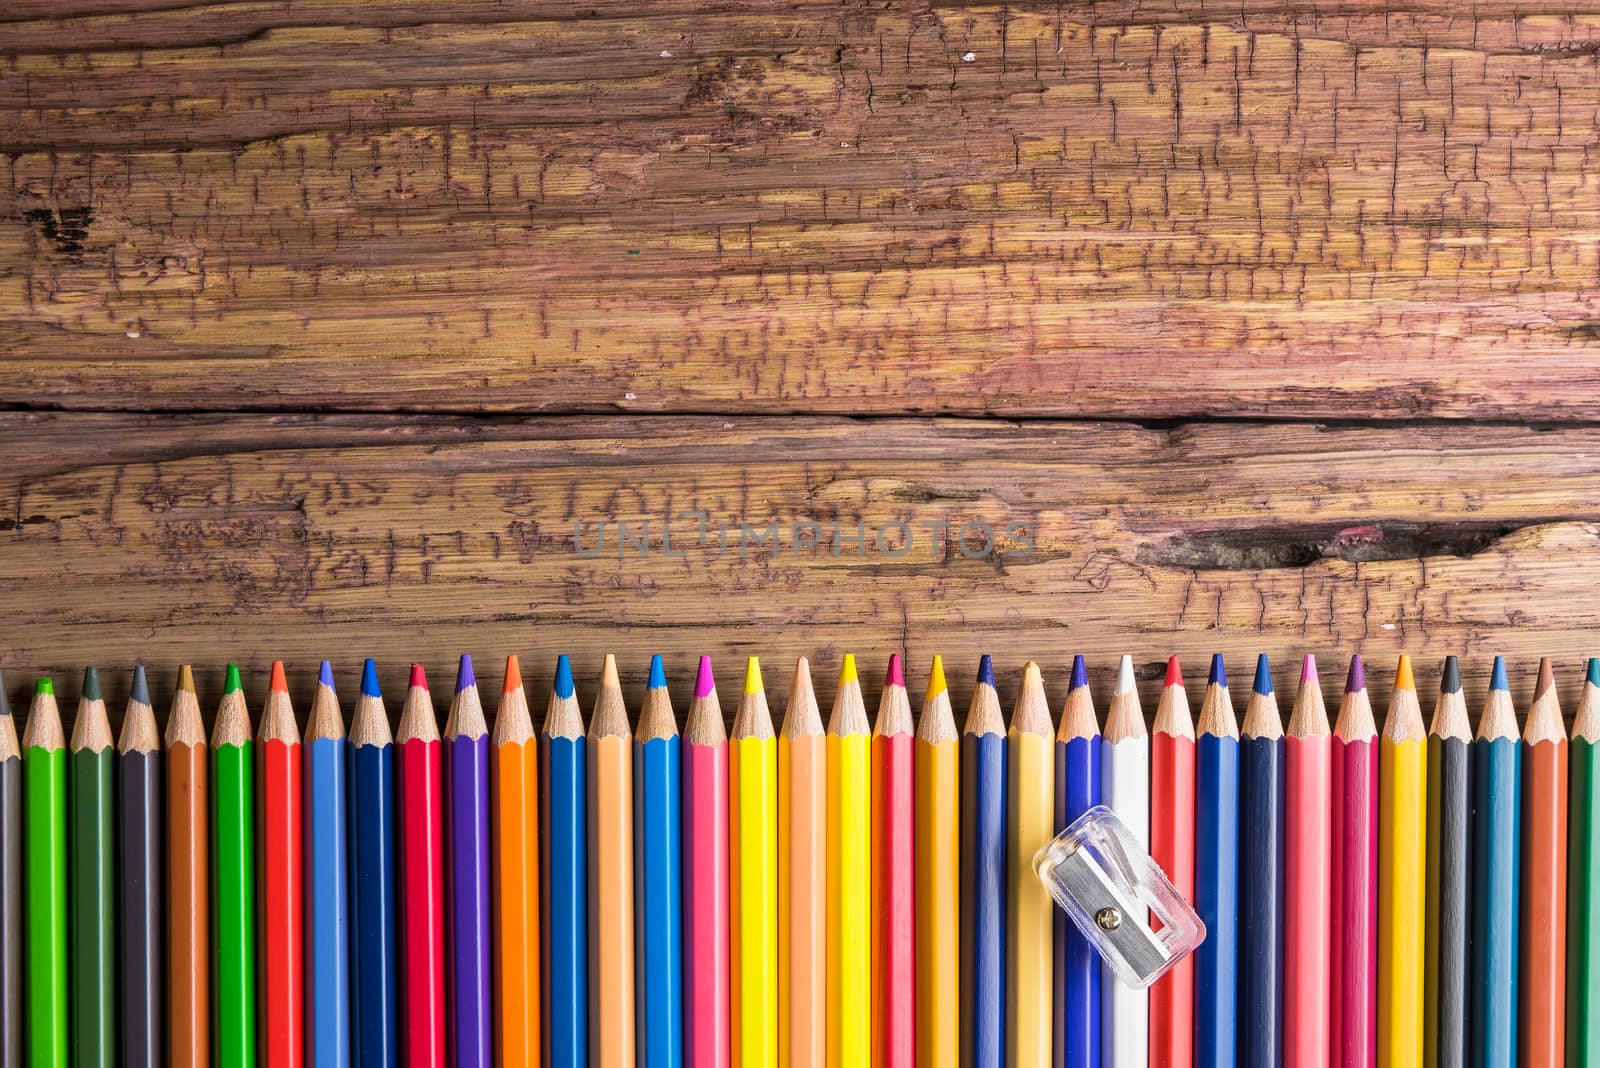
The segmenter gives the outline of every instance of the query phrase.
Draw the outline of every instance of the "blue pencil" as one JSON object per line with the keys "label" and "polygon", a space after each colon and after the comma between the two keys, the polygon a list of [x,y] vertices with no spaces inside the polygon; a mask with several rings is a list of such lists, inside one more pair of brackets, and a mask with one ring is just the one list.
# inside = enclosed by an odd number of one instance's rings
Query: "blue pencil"
{"label": "blue pencil", "polygon": [[352,964],[354,1060],[358,1068],[391,1068],[399,1063],[397,1004],[397,911],[394,749],[393,738],[378,683],[375,663],[369,658],[364,665],[361,689],[350,731],[351,766],[350,835],[353,841],[350,898],[355,935]]}
{"label": "blue pencil", "polygon": [[587,750],[584,724],[576,698],[570,662],[564,654],[558,660],[552,693],[540,739],[541,793],[541,868],[546,882],[541,900],[543,929],[547,938],[541,994],[545,1008],[543,1035],[546,1068],[589,1068],[587,850]]}
{"label": "blue pencil", "polygon": [[659,655],[651,660],[647,693],[635,734],[634,784],[635,868],[636,872],[638,1000],[636,1019],[639,1068],[681,1068],[683,1051],[683,990],[680,738]]}
{"label": "blue pencil", "polygon": [[1239,999],[1238,1064],[1244,1068],[1275,1068],[1282,1063],[1283,1046],[1284,882],[1286,771],[1283,726],[1273,690],[1267,654],[1261,654],[1242,726],[1239,753],[1240,775],[1239,837],[1248,846],[1240,853],[1239,884]]}
{"label": "blue pencil", "polygon": [[350,996],[347,778],[349,749],[330,664],[324,660],[305,735],[304,813],[306,821],[303,846],[307,889],[305,914],[307,1046],[308,1068],[344,1068],[350,1064],[352,1051]]}
{"label": "blue pencil", "polygon": [[976,685],[961,739],[962,809],[961,882],[961,1041],[968,1046],[960,1062],[967,1068],[1004,1068],[1006,1055],[1004,1013],[1006,914],[1006,730],[998,699],[991,659],[986,655],[981,658]]}
{"label": "blue pencil", "polygon": [[[1101,959],[1065,913],[1058,909],[1053,920],[1055,997],[1054,1068],[1093,1068],[1100,1063]],[[1070,683],[1055,746],[1056,770],[1056,801],[1055,822],[1057,833],[1101,801],[1101,741],[1083,656],[1074,658]]]}
{"label": "blue pencil", "polygon": [[1470,944],[1472,966],[1468,1020],[1470,1058],[1473,1066],[1514,1066],[1518,1057],[1518,940],[1521,828],[1521,742],[1503,661],[1495,658],[1490,689],[1472,749],[1473,837],[1469,855],[1474,873],[1469,895],[1473,916]]}
{"label": "blue pencil", "polygon": [[1196,909],[1206,927],[1206,938],[1195,952],[1195,1068],[1235,1068],[1236,1053],[1239,839],[1239,736],[1221,654],[1213,656],[1208,684],[1197,725],[1196,774]]}

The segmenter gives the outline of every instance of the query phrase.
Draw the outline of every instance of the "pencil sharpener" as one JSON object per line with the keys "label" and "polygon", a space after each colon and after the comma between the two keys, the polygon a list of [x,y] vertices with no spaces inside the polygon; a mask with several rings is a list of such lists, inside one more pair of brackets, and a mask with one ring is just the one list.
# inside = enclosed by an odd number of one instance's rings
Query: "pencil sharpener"
{"label": "pencil sharpener", "polygon": [[1205,939],[1205,924],[1119,818],[1107,806],[1095,806],[1071,824],[1035,854],[1034,869],[1054,899],[1121,982],[1135,989],[1146,989]]}

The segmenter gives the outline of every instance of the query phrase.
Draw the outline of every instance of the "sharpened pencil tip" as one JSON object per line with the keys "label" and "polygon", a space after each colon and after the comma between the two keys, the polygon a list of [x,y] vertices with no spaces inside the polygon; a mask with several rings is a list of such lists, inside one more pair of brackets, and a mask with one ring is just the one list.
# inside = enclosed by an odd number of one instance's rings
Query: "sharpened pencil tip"
{"label": "sharpened pencil tip", "polygon": [[381,698],[381,693],[375,660],[368,657],[364,662],[361,686],[361,692],[363,696],[371,698]]}
{"label": "sharpened pencil tip", "polygon": [[1458,693],[1462,687],[1460,676],[1458,658],[1454,655],[1448,655],[1445,660],[1441,680],[1441,693]]}
{"label": "sharpened pencil tip", "polygon": [[[744,695],[752,695],[765,691],[758,657],[750,656],[747,660],[743,689]],[[709,666],[709,657],[706,662]]]}
{"label": "sharpened pencil tip", "polygon": [[[707,655],[703,655],[699,658],[694,694],[697,699],[707,698],[714,690],[715,686],[713,668],[711,658]],[[747,663],[747,677],[749,672],[749,668]]]}
{"label": "sharpened pencil tip", "polygon": [[621,688],[614,654],[607,653],[603,662],[601,683],[602,687]]}
{"label": "sharpened pencil tip", "polygon": [[1087,687],[1088,683],[1085,658],[1080,653],[1074,656],[1069,685],[1069,691]]}
{"label": "sharpened pencil tip", "polygon": [[458,668],[458,674],[455,689],[455,693],[460,693],[469,688],[475,687],[476,683],[470,656],[464,653],[460,658]]}
{"label": "sharpened pencil tip", "polygon": [[224,695],[243,690],[240,672],[236,664],[231,662],[227,664],[225,677],[224,690]]}
{"label": "sharpened pencil tip", "polygon": [[905,687],[905,681],[903,667],[900,654],[894,652],[890,658],[886,674],[885,685]]}
{"label": "sharpened pencil tip", "polygon": [[848,653],[844,655],[839,681],[840,686],[859,681],[856,662],[853,654]]}
{"label": "sharpened pencil tip", "polygon": [[1541,658],[1535,692],[1535,698],[1541,696],[1554,687],[1552,660],[1547,656]]}
{"label": "sharpened pencil tip", "polygon": [[87,666],[84,672],[82,686],[82,696],[85,700],[94,701],[103,700],[97,670],[94,666]]}
{"label": "sharpened pencil tip", "polygon": [[319,673],[319,685],[330,689],[334,689],[335,685],[332,667],[330,661],[324,660],[320,662]]}
{"label": "sharpened pencil tip", "polygon": [[503,693],[511,693],[523,687],[518,658],[515,654],[511,654],[507,657],[502,688]]}
{"label": "sharpened pencil tip", "polygon": [[925,694],[925,700],[930,700],[939,694],[948,691],[941,656],[936,653],[932,659],[929,675],[928,685]]}
{"label": "sharpened pencil tip", "polygon": [[1589,658],[1587,665],[1587,671],[1586,680],[1589,685],[1600,687],[1600,658]]}
{"label": "sharpened pencil tip", "polygon": [[1348,671],[1345,692],[1352,693],[1366,689],[1363,664],[1359,654],[1354,654],[1351,659]]}
{"label": "sharpened pencil tip", "polygon": [[981,655],[978,671],[978,682],[994,688],[996,683],[990,654]]}
{"label": "sharpened pencil tip", "polygon": [[428,688],[425,672],[421,664],[413,662],[411,666],[410,677],[408,684],[409,688],[427,690]]}
{"label": "sharpened pencil tip", "polygon": [[49,695],[53,696],[54,692],[53,681],[48,677],[42,677],[36,680],[34,691],[35,696]]}
{"label": "sharpened pencil tip", "polygon": [[1313,685],[1319,682],[1316,662],[1314,654],[1308,653],[1303,657],[1301,680],[1301,685]]}
{"label": "sharpened pencil tip", "polygon": [[282,660],[275,660],[272,666],[269,684],[269,691],[275,693],[287,693],[288,689]]}
{"label": "sharpened pencil tip", "polygon": [[663,689],[666,685],[663,660],[659,655],[653,655],[650,662],[648,684],[648,689]]}
{"label": "sharpened pencil tip", "polygon": [[1215,653],[1212,658],[1208,678],[1208,685],[1216,685],[1224,687],[1228,686],[1224,656],[1220,653]]}
{"label": "sharpened pencil tip", "polygon": [[1131,655],[1124,654],[1119,665],[1118,681],[1114,692],[1118,694],[1129,693],[1135,689],[1135,679],[1133,663]]}
{"label": "sharpened pencil tip", "polygon": [[1178,655],[1171,655],[1167,664],[1164,686],[1169,687],[1182,684],[1181,666]]}
{"label": "sharpened pencil tip", "polygon": [[180,665],[178,682],[177,686],[179,690],[193,695],[195,691],[192,669],[189,664]]}
{"label": "sharpened pencil tip", "polygon": [[1399,657],[1396,670],[1395,688],[1401,690],[1415,690],[1415,682],[1409,655],[1402,653]]}
{"label": "sharpened pencil tip", "polygon": [[1503,656],[1496,656],[1493,663],[1492,674],[1490,686],[1491,690],[1509,691],[1509,685]]}
{"label": "sharpened pencil tip", "polygon": [[1264,696],[1273,694],[1273,689],[1269,661],[1266,653],[1259,654],[1252,688],[1254,693]]}
{"label": "sharpened pencil tip", "polygon": [[558,656],[553,688],[557,697],[563,700],[573,697],[575,690],[570,660],[567,654],[562,654]]}

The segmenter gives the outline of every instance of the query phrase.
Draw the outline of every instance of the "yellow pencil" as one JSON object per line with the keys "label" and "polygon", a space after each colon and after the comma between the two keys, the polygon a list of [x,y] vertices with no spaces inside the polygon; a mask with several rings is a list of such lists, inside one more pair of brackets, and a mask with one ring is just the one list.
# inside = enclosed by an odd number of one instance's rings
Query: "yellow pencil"
{"label": "yellow pencil", "polygon": [[1008,733],[1008,806],[1007,971],[1006,998],[1008,1064],[1020,1068],[1051,1065],[1053,1058],[1053,901],[1032,868],[1035,854],[1054,836],[1054,731],[1039,669],[1031,660],[1025,666],[1022,686]]}
{"label": "yellow pencil", "polygon": [[777,742],[764,692],[758,658],[748,658],[742,697],[735,716],[729,743],[730,882],[731,1044],[733,1062],[745,1068],[775,1068],[778,1059],[777,946]]}
{"label": "yellow pencil", "polygon": [[871,1058],[871,819],[870,732],[853,655],[846,654],[826,735],[827,795],[827,1063],[838,1068],[866,1068]]}
{"label": "yellow pencil", "polygon": [[1380,802],[1378,985],[1378,1063],[1381,1068],[1398,1068],[1421,1064],[1423,1055],[1426,868],[1425,831],[1426,771],[1426,732],[1408,656],[1400,655],[1394,690],[1380,743]]}
{"label": "yellow pencil", "polygon": [[960,833],[961,823],[959,739],[940,657],[935,655],[914,745],[916,910],[916,1060],[919,1068],[957,1068],[960,1062]]}

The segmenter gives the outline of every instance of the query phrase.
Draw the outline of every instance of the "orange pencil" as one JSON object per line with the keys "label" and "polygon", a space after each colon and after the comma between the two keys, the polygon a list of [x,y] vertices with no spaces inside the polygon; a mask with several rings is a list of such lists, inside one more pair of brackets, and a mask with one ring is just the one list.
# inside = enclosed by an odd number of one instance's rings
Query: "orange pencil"
{"label": "orange pencil", "polygon": [[1534,701],[1528,712],[1524,733],[1523,836],[1521,915],[1522,920],[1520,1062],[1523,1068],[1562,1068],[1565,1063],[1564,1013],[1566,1008],[1567,806],[1568,744],[1549,657],[1541,659]]}
{"label": "orange pencil", "polygon": [[540,929],[537,744],[516,655],[507,658],[503,689],[494,725],[492,766],[495,952],[494,969],[496,1064],[504,1068],[538,1068],[541,1052]]}

